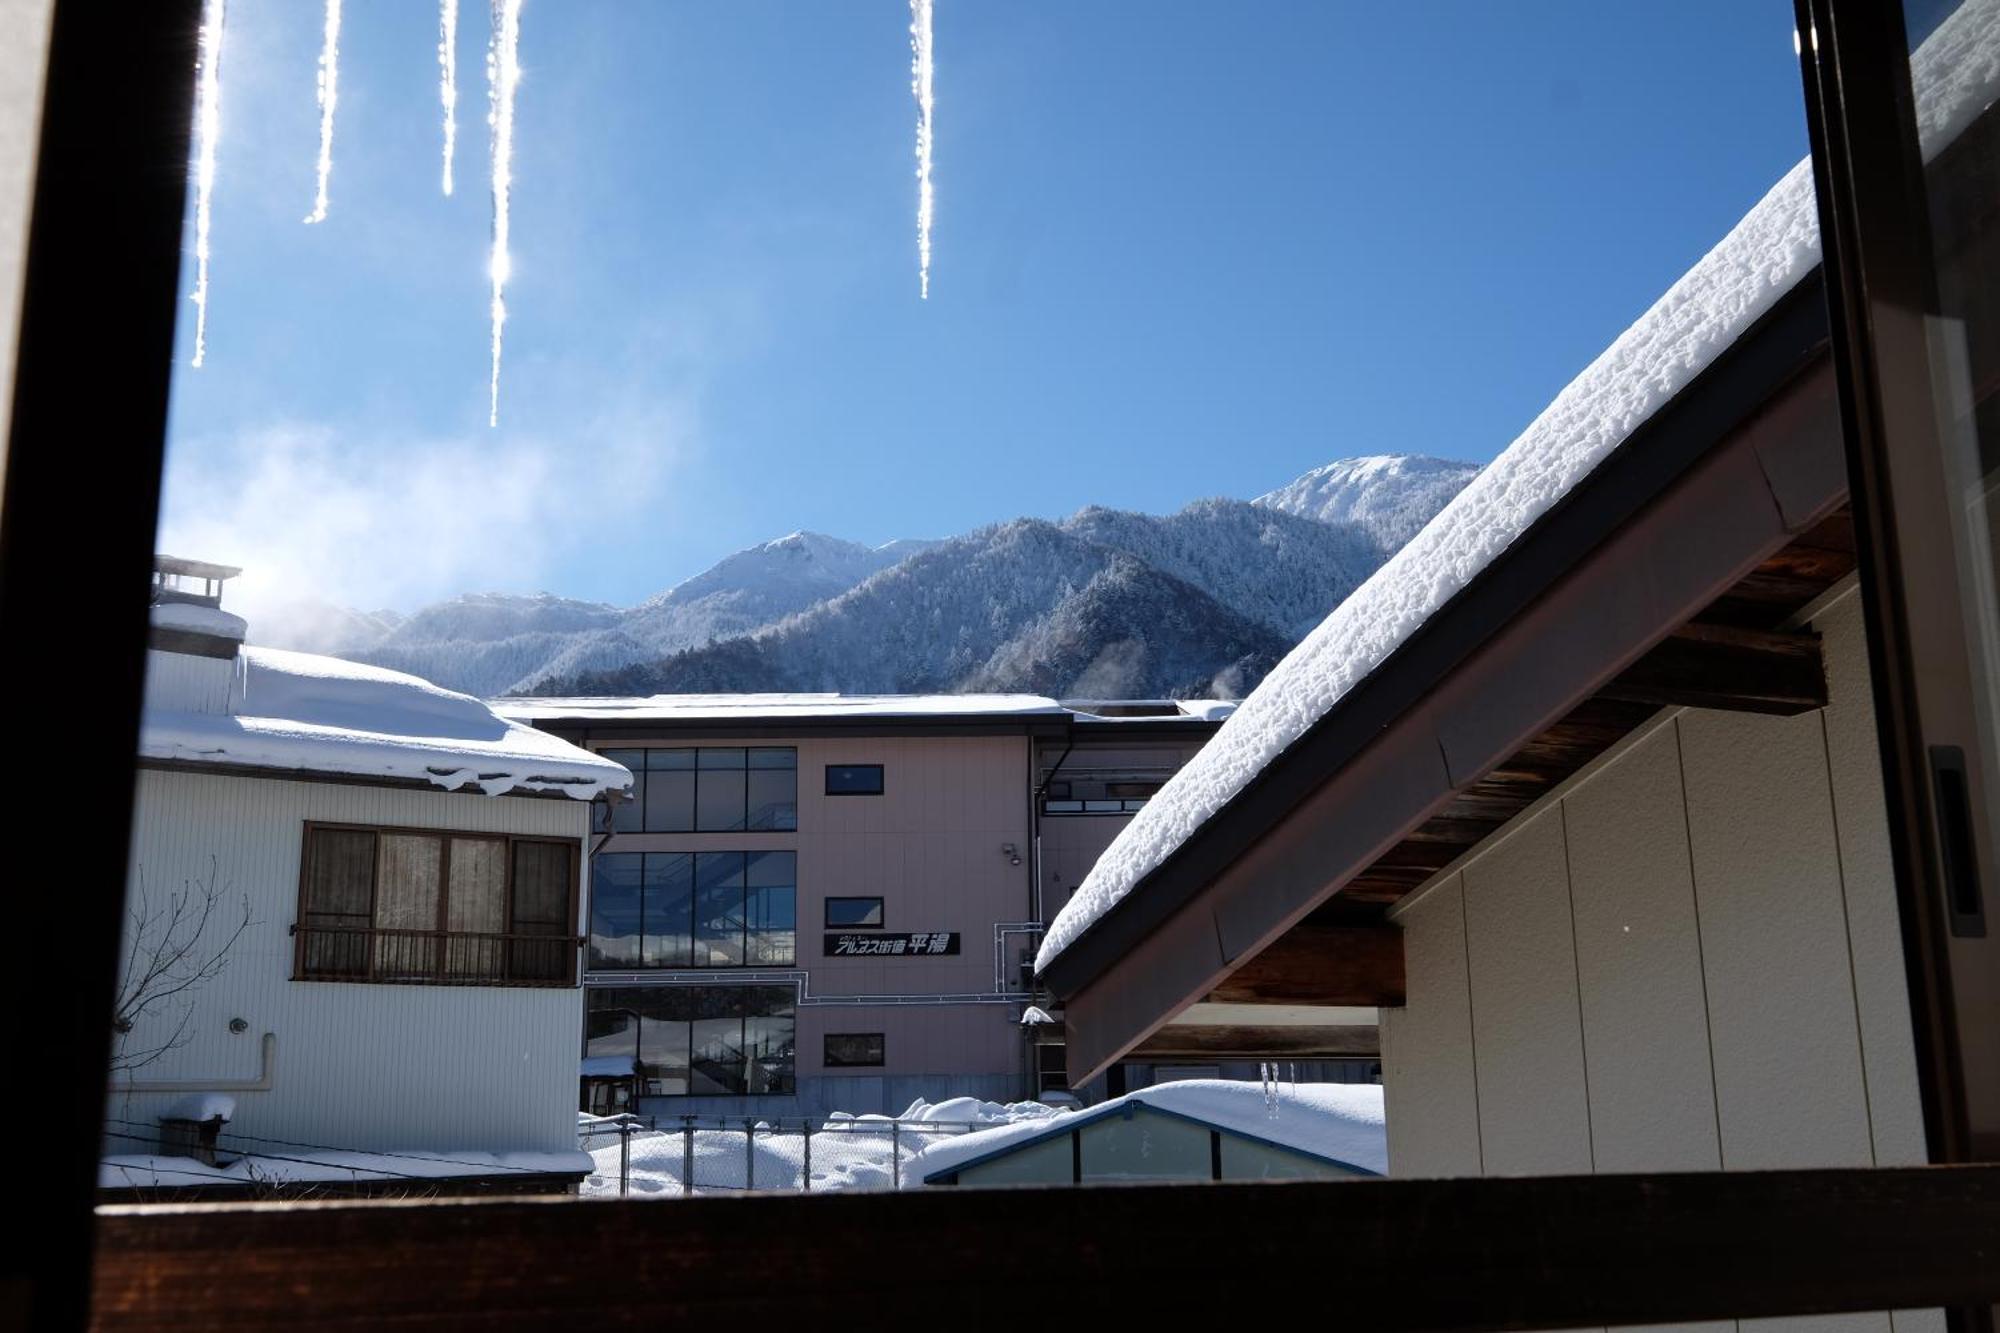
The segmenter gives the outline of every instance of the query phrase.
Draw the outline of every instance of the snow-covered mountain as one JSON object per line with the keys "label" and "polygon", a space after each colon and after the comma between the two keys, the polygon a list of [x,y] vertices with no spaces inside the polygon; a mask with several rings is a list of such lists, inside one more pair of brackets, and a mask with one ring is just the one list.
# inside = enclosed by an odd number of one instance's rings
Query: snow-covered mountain
{"label": "snow-covered mountain", "polygon": [[1092,507],[1059,522],[1023,518],[943,541],[901,541],[874,548],[815,533],[797,533],[741,551],[637,607],[622,608],[549,596],[471,595],[427,607],[404,620],[323,610],[316,621],[339,627],[306,646],[401,669],[475,694],[778,690],[898,691],[1011,690],[1094,695],[1239,695],[1470,479],[1477,467],[1406,455],[1337,461],[1255,501],[1203,500],[1165,517]]}
{"label": "snow-covered mountain", "polygon": [[1284,487],[1257,498],[1256,504],[1324,522],[1353,522],[1362,525],[1390,552],[1400,548],[1478,473],[1480,465],[1416,455],[1376,455],[1339,460],[1306,473]]}

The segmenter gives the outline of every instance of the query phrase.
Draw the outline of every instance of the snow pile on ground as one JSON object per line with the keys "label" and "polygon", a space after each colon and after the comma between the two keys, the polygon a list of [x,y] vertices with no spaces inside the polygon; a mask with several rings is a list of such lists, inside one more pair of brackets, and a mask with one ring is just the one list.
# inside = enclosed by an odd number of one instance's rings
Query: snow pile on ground
{"label": "snow pile on ground", "polygon": [[[917,1100],[899,1117],[834,1113],[807,1138],[799,1128],[755,1122],[754,1133],[741,1126],[693,1129],[692,1134],[663,1117],[659,1130],[631,1133],[628,1188],[632,1197],[697,1195],[740,1192],[747,1189],[796,1191],[807,1187],[807,1154],[810,1152],[810,1191],[884,1190],[911,1183],[911,1163],[932,1145],[991,1127],[1044,1121],[1065,1113],[1039,1102],[998,1103],[963,1096],[936,1103]],[[585,1140],[596,1165],[583,1190],[586,1195],[618,1195],[621,1151],[618,1135],[600,1124]]]}
{"label": "snow pile on ground", "polygon": [[389,1152],[300,1151],[279,1156],[246,1155],[213,1167],[187,1156],[119,1155],[102,1158],[99,1171],[99,1188],[166,1188],[268,1184],[341,1183],[406,1179],[414,1181],[518,1175],[582,1174],[593,1168],[590,1156],[582,1152]]}
{"label": "snow pile on ground", "polygon": [[[1810,160],[1799,163],[1707,254],[1553,400],[1526,430],[1374,575],[1343,602],[1285,658],[1186,766],[1137,813],[1051,924],[1036,960],[1041,969],[1112,908],[1437,612],[1817,265],[1821,254]],[[1935,153],[1991,101],[2000,77],[2000,0],[1972,0],[1942,24],[1912,59],[1926,153]]]}
{"label": "snow pile on ground", "polygon": [[[1128,1102],[1143,1103],[1384,1175],[1388,1167],[1380,1085],[1264,1084],[1223,1080],[1188,1080],[1149,1087],[1080,1112],[1035,1102],[997,1103],[962,1097],[933,1104],[918,1100],[900,1117],[836,1114],[809,1136],[811,1192],[920,1188],[926,1177],[1064,1125],[1115,1113]],[[746,1189],[796,1191],[806,1187],[806,1138],[798,1128],[696,1128],[690,1133],[666,1119],[659,1130],[631,1133],[628,1186],[631,1197],[675,1197],[740,1192]],[[583,1128],[598,1130],[588,1140],[596,1167],[582,1189],[587,1196],[618,1195],[621,1147],[608,1122],[591,1117]]]}
{"label": "snow pile on ground", "polygon": [[502,718],[483,702],[402,673],[311,654],[247,647],[239,651],[226,714],[149,708],[144,718],[140,754],[147,759],[425,781],[448,790],[470,789],[497,796],[515,790],[561,792],[585,801],[607,791],[628,791],[632,780],[625,768],[531,727]]}
{"label": "snow pile on ground", "polygon": [[[1388,1173],[1382,1086],[1365,1084],[1262,1084],[1227,1080],[1185,1080],[1148,1087],[1081,1112],[1057,1113],[1084,1121],[1114,1115],[1128,1102],[1183,1114],[1219,1127],[1345,1163],[1376,1174]],[[1053,1128],[1045,1121],[1022,1121],[936,1143],[904,1165],[903,1187],[919,1186],[927,1176],[958,1167],[1007,1146],[1036,1138]]]}

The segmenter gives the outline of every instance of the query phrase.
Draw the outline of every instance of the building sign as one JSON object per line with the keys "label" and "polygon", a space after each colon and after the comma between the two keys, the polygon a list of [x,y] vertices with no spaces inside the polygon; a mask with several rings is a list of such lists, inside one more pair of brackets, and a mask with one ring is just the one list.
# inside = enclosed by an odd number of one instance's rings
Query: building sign
{"label": "building sign", "polygon": [[826,934],[823,939],[825,956],[955,956],[959,954],[959,932],[886,933],[881,932]]}

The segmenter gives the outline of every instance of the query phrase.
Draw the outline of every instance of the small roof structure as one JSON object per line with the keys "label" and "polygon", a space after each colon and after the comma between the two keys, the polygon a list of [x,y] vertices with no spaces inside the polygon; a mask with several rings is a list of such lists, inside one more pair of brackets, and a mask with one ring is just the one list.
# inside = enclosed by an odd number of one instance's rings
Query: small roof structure
{"label": "small roof structure", "polygon": [[1381,1085],[1363,1084],[1262,1085],[1234,1080],[1199,1079],[1161,1084],[1111,1099],[1088,1109],[998,1127],[940,1141],[925,1149],[916,1160],[913,1172],[927,1184],[954,1183],[963,1172],[1102,1121],[1148,1114],[1188,1123],[1302,1157],[1351,1175],[1376,1176],[1388,1173]]}

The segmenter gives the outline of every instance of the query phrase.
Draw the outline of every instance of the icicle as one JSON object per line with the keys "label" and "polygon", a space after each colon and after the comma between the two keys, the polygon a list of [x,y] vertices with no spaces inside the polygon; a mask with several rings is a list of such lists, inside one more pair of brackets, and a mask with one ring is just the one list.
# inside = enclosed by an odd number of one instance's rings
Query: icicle
{"label": "icicle", "polygon": [[933,214],[932,160],[933,144],[933,0],[911,0],[912,90],[919,107],[919,117],[915,152],[919,187],[917,228],[920,269],[920,299],[927,299],[931,254],[931,237]]}
{"label": "icicle", "polygon": [[458,19],[458,0],[441,0],[438,56],[440,69],[440,95],[443,119],[442,193],[449,198],[454,192],[453,168],[455,155],[457,90],[456,71],[456,39]]}
{"label": "icicle", "polygon": [[323,43],[318,65],[316,95],[321,118],[317,164],[317,187],[313,210],[304,220],[311,225],[325,220],[328,209],[328,188],[332,159],[332,141],[337,92],[340,29],[342,0],[325,0]]}
{"label": "icicle", "polygon": [[195,177],[196,187],[195,234],[196,283],[191,298],[197,309],[191,366],[198,368],[205,364],[206,322],[208,312],[211,205],[216,166],[216,148],[220,125],[220,93],[219,70],[227,0],[206,0],[198,40],[197,108],[195,126],[199,139]]}
{"label": "icicle", "polygon": [[491,365],[489,426],[497,427],[503,331],[506,315],[504,292],[511,266],[509,246],[511,177],[515,96],[519,76],[518,49],[521,0],[490,0],[491,31],[487,61],[491,158],[492,228],[490,271]]}

